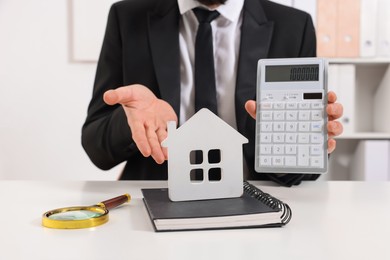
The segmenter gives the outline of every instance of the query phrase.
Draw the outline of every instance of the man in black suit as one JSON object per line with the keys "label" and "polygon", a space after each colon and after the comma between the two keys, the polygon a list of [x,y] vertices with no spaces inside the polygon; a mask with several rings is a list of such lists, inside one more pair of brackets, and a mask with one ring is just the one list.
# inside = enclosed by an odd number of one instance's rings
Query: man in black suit
{"label": "man in black suit", "polygon": [[[283,185],[289,186],[299,184],[302,179],[317,179],[316,175],[291,174],[283,176],[271,174],[259,174],[254,171],[255,106],[257,61],[262,58],[316,57],[316,41],[314,28],[310,16],[306,13],[265,0],[130,0],[115,3],[110,11],[104,40],[98,64],[92,100],[89,106],[87,118],[82,130],[82,144],[92,161],[101,169],[109,169],[126,160],[127,162],[120,179],[141,180],[154,180],[167,179],[166,152],[159,144],[167,137],[166,122],[173,120],[181,124],[194,113],[193,103],[194,93],[193,80],[195,23],[192,7],[200,7],[219,11],[220,15],[213,21],[215,60],[215,67],[217,78],[218,105],[222,114],[226,112],[223,118],[250,140],[244,147],[244,155],[247,167],[245,179],[271,179]],[[330,120],[327,126],[330,138],[342,132],[342,125],[334,120],[342,116],[342,106],[338,104],[334,93],[329,93],[327,112]],[[329,153],[335,149],[335,140],[328,138]]]}

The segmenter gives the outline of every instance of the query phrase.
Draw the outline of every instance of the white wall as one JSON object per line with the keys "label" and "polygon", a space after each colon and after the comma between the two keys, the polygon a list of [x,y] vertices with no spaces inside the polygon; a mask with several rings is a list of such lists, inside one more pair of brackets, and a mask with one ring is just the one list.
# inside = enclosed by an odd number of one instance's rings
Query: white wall
{"label": "white wall", "polygon": [[0,179],[39,179],[104,180],[116,179],[123,166],[121,165],[107,172],[97,169],[90,161],[81,147],[81,128],[86,115],[87,107],[92,91],[92,86],[96,67],[96,63],[69,63],[69,23],[68,16],[69,0],[0,0]]}

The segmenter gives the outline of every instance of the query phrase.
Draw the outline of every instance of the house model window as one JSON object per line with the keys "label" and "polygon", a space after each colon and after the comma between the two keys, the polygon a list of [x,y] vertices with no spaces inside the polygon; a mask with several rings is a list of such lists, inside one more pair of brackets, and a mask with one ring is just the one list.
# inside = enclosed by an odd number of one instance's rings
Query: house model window
{"label": "house model window", "polygon": [[229,125],[213,113],[207,109],[203,109],[199,111],[184,124],[176,129],[176,122],[168,122],[168,138],[162,142],[162,146],[168,147],[168,180],[169,196],[172,201],[178,201],[211,199],[235,197],[241,196],[243,192],[242,181],[243,183],[243,164],[242,145],[249,141]]}
{"label": "house model window", "polygon": [[[212,149],[204,152],[200,150],[190,151],[190,162],[195,168],[191,170],[190,174],[190,178],[191,182],[200,182],[204,181],[206,177],[208,181],[221,181],[222,177],[222,171],[220,167],[221,159],[221,149]],[[209,170],[205,172],[205,168]],[[207,177],[203,176],[207,173]]]}

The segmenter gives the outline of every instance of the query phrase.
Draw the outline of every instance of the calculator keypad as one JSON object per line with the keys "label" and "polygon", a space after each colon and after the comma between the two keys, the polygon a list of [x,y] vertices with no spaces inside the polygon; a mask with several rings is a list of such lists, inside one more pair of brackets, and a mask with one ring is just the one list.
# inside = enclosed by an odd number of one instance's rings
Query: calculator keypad
{"label": "calculator keypad", "polygon": [[258,163],[260,167],[301,168],[324,168],[324,138],[322,131],[324,126],[323,109],[323,104],[320,102],[309,102],[305,101],[299,102],[268,102],[264,101],[259,103],[259,139],[259,154]]}

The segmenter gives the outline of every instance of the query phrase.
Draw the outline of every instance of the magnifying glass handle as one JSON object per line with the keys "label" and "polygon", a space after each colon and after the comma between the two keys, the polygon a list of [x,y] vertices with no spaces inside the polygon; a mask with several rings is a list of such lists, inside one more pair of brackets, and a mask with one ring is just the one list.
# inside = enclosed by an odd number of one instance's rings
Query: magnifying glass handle
{"label": "magnifying glass handle", "polygon": [[129,194],[125,194],[111,199],[106,200],[98,204],[99,205],[103,204],[104,207],[108,210],[109,210],[127,202],[128,202],[131,200],[131,196]]}

